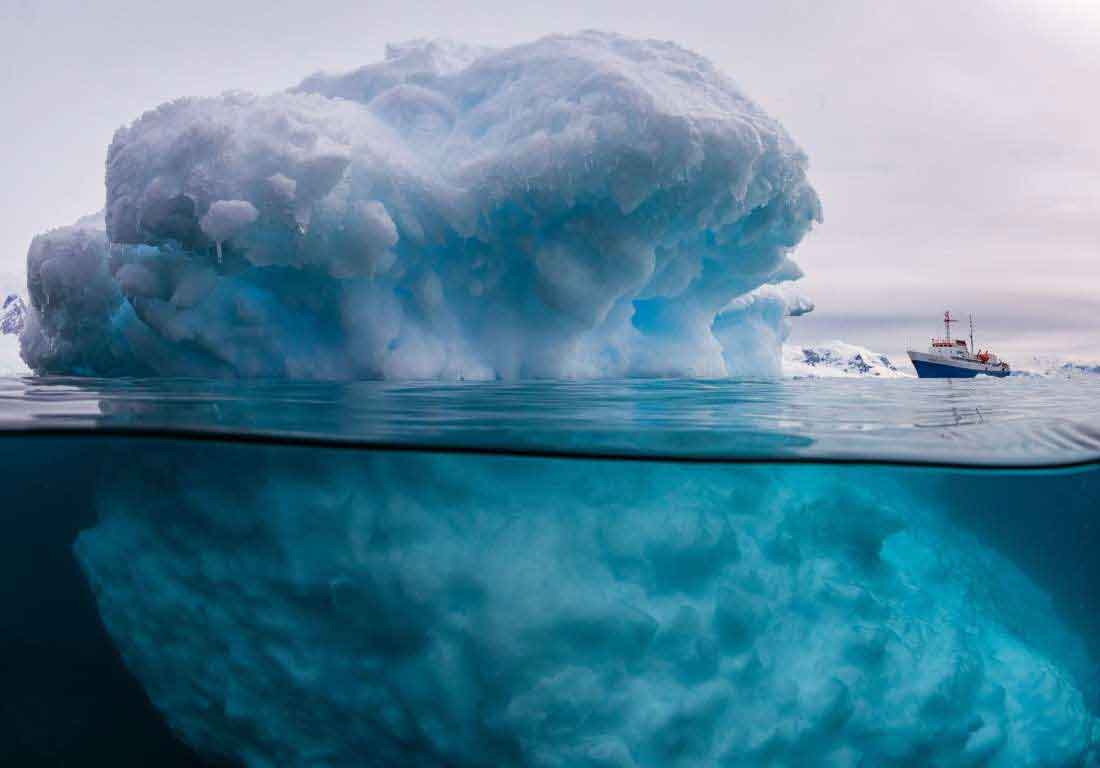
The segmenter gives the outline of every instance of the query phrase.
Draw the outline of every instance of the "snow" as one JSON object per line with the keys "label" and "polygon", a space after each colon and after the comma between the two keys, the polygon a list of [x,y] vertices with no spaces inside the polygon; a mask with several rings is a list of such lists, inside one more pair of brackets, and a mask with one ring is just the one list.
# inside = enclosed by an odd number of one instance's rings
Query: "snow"
{"label": "snow", "polygon": [[1100,374],[1100,361],[1086,358],[1074,358],[1051,355],[1034,355],[1030,358],[1021,360],[1019,365],[1013,367],[1013,376],[1026,376],[1044,378],[1089,379]]}
{"label": "snow", "polygon": [[[219,200],[212,203],[199,222],[200,230],[216,245],[218,262],[222,261],[222,243],[241,234],[259,218],[259,212],[250,202],[241,200]],[[276,175],[273,179],[273,184],[280,184],[279,191],[286,195],[286,188],[282,180],[274,182],[280,176]]]}
{"label": "snow", "polygon": [[32,373],[21,357],[18,337],[4,333],[0,338],[0,376],[20,376]]}
{"label": "snow", "polygon": [[1057,369],[1056,373],[1070,378],[1082,376],[1093,376],[1100,375],[1100,362],[1092,361],[1088,362],[1068,362],[1064,363]]}
{"label": "snow", "polygon": [[12,293],[5,298],[0,313],[0,376],[16,376],[30,373],[29,369],[20,356],[19,336],[25,326],[26,312],[26,304],[18,294]]}
{"label": "snow", "polygon": [[100,521],[74,545],[109,633],[152,701],[182,738],[201,751],[253,766],[465,765],[606,766],[722,765],[1093,765],[1100,725],[1084,703],[1095,675],[1080,642],[1028,576],[950,519],[942,504],[957,494],[958,476],[805,465],[743,467],[555,460],[420,454],[393,455],[211,445],[175,456],[140,450],[97,498]]}
{"label": "snow", "polygon": [[912,378],[916,376],[908,365],[898,366],[885,354],[874,352],[864,347],[840,341],[832,341],[812,346],[796,345],[783,346],[782,367],[784,376],[792,378],[834,378],[875,377],[887,379]]}
{"label": "snow", "polygon": [[17,294],[13,293],[6,297],[0,310],[0,334],[18,336],[22,331],[25,325],[26,305],[22,298]]}
{"label": "snow", "polygon": [[789,253],[822,215],[817,196],[806,180],[806,157],[780,126],[707,60],[671,44],[587,31],[493,51],[434,40],[391,46],[385,60],[342,75],[314,75],[289,91],[266,96],[238,93],[166,103],[116,133],[107,155],[106,233],[97,235],[94,221],[45,234],[32,243],[27,265],[32,319],[23,338],[24,357],[38,372],[312,378],[489,378],[678,375],[718,376],[776,372],[785,313],[758,308],[746,315],[762,332],[758,341],[733,327],[731,314],[714,329],[718,315],[741,296],[801,276]]}
{"label": "snow", "polygon": [[[783,344],[781,374],[787,378],[851,378],[874,377],[885,379],[914,378],[915,373],[907,360],[894,360],[886,355],[855,344],[836,340],[812,345]],[[1073,359],[1050,355],[1036,356],[1018,361],[1013,359],[1012,377],[1087,379],[1100,374],[1100,362],[1086,359]],[[797,316],[800,299],[785,299],[790,305],[786,313],[791,316]],[[778,338],[785,340],[786,336],[781,334]]]}

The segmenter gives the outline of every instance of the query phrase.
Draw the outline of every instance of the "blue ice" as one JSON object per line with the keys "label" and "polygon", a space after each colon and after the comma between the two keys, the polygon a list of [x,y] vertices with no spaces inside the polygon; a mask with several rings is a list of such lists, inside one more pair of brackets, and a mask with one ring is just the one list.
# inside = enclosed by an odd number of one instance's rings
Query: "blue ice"
{"label": "blue ice", "polygon": [[154,704],[187,742],[207,754],[229,756],[250,766],[471,765],[561,766],[866,765],[961,766],[1096,765],[1100,726],[1086,702],[1096,678],[1082,642],[1027,573],[947,516],[935,500],[958,485],[958,478],[879,467],[737,466],[212,447],[202,454],[143,451],[99,498],[100,522],[79,536],[75,552],[93,588],[105,625]]}
{"label": "blue ice", "polygon": [[165,103],[117,132],[108,152],[105,218],[40,235],[27,254],[31,319],[21,341],[24,358],[36,372],[337,379],[585,377],[767,373],[777,369],[785,313],[752,313],[763,334],[739,333],[735,327],[754,291],[800,277],[790,253],[822,214],[817,195],[806,180],[807,158],[780,126],[708,61],[676,45],[588,31],[498,50],[424,41],[390,48],[384,61],[341,75],[313,75],[291,90],[263,97],[242,93]]}

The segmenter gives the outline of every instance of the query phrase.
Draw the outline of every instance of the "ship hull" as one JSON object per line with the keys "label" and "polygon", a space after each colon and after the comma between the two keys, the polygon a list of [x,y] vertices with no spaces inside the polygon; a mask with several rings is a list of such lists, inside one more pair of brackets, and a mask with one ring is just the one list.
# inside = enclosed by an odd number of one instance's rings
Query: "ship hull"
{"label": "ship hull", "polygon": [[1010,376],[1010,371],[996,366],[975,362],[959,360],[951,360],[928,354],[909,351],[909,356],[919,378],[973,378],[980,375],[986,375],[1000,378]]}

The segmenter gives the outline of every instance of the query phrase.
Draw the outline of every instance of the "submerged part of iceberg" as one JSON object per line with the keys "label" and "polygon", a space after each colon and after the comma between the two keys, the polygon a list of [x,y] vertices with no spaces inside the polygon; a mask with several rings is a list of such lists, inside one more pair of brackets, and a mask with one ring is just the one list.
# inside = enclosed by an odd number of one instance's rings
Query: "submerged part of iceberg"
{"label": "submerged part of iceberg", "polygon": [[1100,725],[1085,703],[1095,676],[1080,641],[1031,578],[948,515],[944,501],[957,495],[958,474],[873,467],[734,466],[342,451],[210,444],[200,452],[167,443],[123,446],[97,502],[101,518],[74,546],[109,632],[154,704],[186,741],[207,754],[228,756],[249,765],[601,765],[1093,765]]}
{"label": "submerged part of iceberg", "polygon": [[392,47],[384,61],[341,76],[314,75],[289,92],[263,97],[239,93],[167,103],[117,132],[108,154],[105,232],[96,234],[87,224],[41,236],[31,246],[28,262],[32,318],[24,335],[23,354],[37,372],[173,374],[297,378],[489,378],[682,374],[717,376],[778,361],[775,325],[783,313],[753,313],[754,322],[773,328],[756,339],[713,329],[715,319],[737,296],[801,276],[788,254],[821,215],[818,198],[805,179],[806,158],[781,127],[707,61],[672,44],[588,32],[495,51],[434,42]]}

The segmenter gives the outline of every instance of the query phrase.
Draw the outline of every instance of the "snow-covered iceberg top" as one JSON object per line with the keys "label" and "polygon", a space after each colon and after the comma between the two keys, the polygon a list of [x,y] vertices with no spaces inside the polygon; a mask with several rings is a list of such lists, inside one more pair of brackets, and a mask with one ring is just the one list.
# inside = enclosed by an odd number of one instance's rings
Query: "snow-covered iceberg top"
{"label": "snow-covered iceberg top", "polygon": [[818,198],[805,179],[806,158],[781,127],[706,60],[675,45],[587,31],[497,51],[429,41],[391,47],[385,60],[344,75],[314,75],[290,91],[263,97],[239,93],[167,103],[118,131],[108,152],[105,232],[93,220],[37,237],[28,254],[29,317],[23,339],[23,357],[38,372],[316,378],[488,378],[653,375],[720,376],[759,364],[777,369],[784,310],[769,313],[771,333],[747,339],[718,315],[739,296],[802,274],[787,255],[821,216]]}

